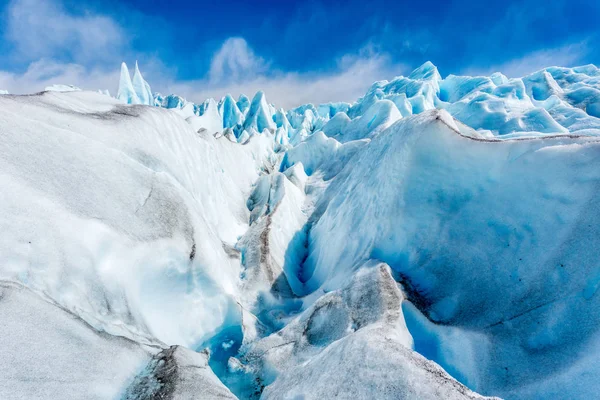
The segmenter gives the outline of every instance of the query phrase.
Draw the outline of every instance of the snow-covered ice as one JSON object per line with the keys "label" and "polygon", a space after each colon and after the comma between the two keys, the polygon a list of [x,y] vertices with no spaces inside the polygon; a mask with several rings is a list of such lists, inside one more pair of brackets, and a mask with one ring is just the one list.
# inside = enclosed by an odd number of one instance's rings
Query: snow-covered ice
{"label": "snow-covered ice", "polygon": [[49,86],[44,89],[45,91],[64,92],[81,91],[81,89],[72,85],[68,85],[56,84],[55,85]]}
{"label": "snow-covered ice", "polygon": [[120,337],[94,330],[76,315],[53,304],[50,299],[41,296],[18,284],[2,281],[0,285],[0,334],[2,346],[2,362],[0,366],[0,398],[7,399],[59,398],[64,399],[101,399],[118,398],[121,389],[132,381],[141,365],[147,363],[153,353],[160,350],[157,344],[145,345]]}
{"label": "snow-covered ice", "polygon": [[493,396],[515,399],[593,398],[600,389],[600,296],[600,265],[596,250],[600,245],[600,70],[592,65],[573,68],[550,67],[521,78],[443,75],[429,61],[405,77],[376,82],[354,103],[307,104],[287,111],[269,103],[266,93],[193,102],[177,95],[153,93],[136,62],[133,77],[123,62],[116,99],[105,92],[86,92],[62,83],[30,96],[0,95],[0,313],[4,368],[0,365],[0,398],[198,398],[297,399],[343,398],[470,399]]}
{"label": "snow-covered ice", "polygon": [[[121,106],[114,100],[102,95],[86,92],[58,94],[48,92],[38,96],[2,98],[1,180],[5,189],[0,196],[6,213],[0,222],[3,231],[14,231],[0,243],[4,261],[0,274],[3,279],[16,280],[47,294],[64,307],[80,315],[97,328],[133,338],[155,337],[168,343],[192,346],[200,342],[222,323],[230,307],[237,307],[233,298],[239,278],[239,264],[230,259],[222,247],[233,246],[247,225],[246,197],[272,151],[272,141],[258,139],[243,148],[210,135],[196,133],[188,123],[173,112],[158,108]],[[171,318],[177,315],[180,323],[174,324]]]}

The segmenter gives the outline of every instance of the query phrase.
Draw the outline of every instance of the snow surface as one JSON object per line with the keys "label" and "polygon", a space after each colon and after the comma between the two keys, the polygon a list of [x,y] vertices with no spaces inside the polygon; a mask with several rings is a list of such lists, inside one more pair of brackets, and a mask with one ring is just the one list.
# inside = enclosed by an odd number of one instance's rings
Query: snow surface
{"label": "snow surface", "polygon": [[2,363],[0,363],[0,399],[31,399],[35,398],[62,399],[100,399],[117,398],[122,390],[135,376],[139,368],[147,362],[158,346],[144,346],[130,340],[96,331],[75,315],[54,305],[27,289],[14,283],[2,281],[0,285],[0,334],[2,345]]}
{"label": "snow surface", "polygon": [[123,63],[117,96],[74,90],[61,84],[33,96],[0,96],[0,232],[0,312],[5,368],[0,367],[0,397],[5,398],[129,398],[235,398],[432,398],[466,399],[485,395],[516,399],[593,398],[600,389],[600,302],[600,265],[597,255],[600,215],[600,70],[592,65],[574,68],[551,67],[522,78],[510,79],[498,72],[488,77],[443,76],[429,61],[406,77],[377,82],[355,103],[306,104],[291,110],[276,109],[263,93],[193,103],[179,96],[153,93],[136,64],[133,79]]}
{"label": "snow surface", "polygon": [[44,292],[61,305],[81,316],[98,329],[140,340],[155,337],[167,343],[193,346],[223,323],[230,307],[237,307],[232,297],[239,279],[239,264],[229,257],[222,247],[234,245],[247,226],[246,197],[271,151],[272,141],[256,139],[243,148],[207,134],[200,136],[177,114],[157,108],[125,107],[105,96],[86,91],[62,94],[47,93],[36,96],[3,97],[0,106],[1,135],[0,178],[5,189],[0,196],[5,213],[0,222],[2,232],[13,231],[0,242],[3,265],[0,272],[2,278],[17,281]]}
{"label": "snow surface", "polygon": [[37,294],[18,284],[2,281],[0,285],[0,317],[4,323],[0,325],[0,332],[4,346],[2,351],[3,361],[0,365],[0,398],[5,399],[83,399],[149,398],[149,393],[135,397],[146,374],[139,370],[147,363],[152,365],[156,359],[166,359],[172,362],[166,366],[170,373],[163,373],[155,386],[168,399],[167,393],[178,399],[195,398],[199,392],[206,399],[235,398],[223,385],[208,367],[206,354],[198,353],[178,347],[163,350],[164,344],[158,342],[148,345],[143,345],[134,341],[95,330],[77,316],[63,309],[44,296]]}
{"label": "snow surface", "polygon": [[56,85],[49,86],[44,89],[45,91],[62,92],[66,92],[81,91],[81,89],[72,85],[68,85],[54,84]]}

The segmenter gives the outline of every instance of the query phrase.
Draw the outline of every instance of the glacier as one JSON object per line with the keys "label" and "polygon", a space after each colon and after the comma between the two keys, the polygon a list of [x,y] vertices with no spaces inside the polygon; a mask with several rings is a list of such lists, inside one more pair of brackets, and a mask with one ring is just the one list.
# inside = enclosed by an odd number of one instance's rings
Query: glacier
{"label": "glacier", "polygon": [[154,98],[149,84],[144,80],[136,61],[133,79],[131,77],[126,63],[122,63],[121,68],[121,72],[118,91],[117,94],[117,99],[121,100],[128,104],[133,104],[154,105]]}
{"label": "glacier", "polygon": [[154,93],[136,63],[133,78],[123,62],[116,96],[56,84],[35,95],[0,95],[0,231],[0,309],[3,364],[0,368],[0,398],[179,399],[209,398],[274,399],[363,399],[593,398],[600,389],[600,294],[599,228],[600,216],[600,70],[592,65],[571,68],[549,67],[524,77],[443,75],[429,61],[405,77],[376,82],[354,103],[306,104],[286,111],[269,103],[265,92],[193,102],[177,95]]}

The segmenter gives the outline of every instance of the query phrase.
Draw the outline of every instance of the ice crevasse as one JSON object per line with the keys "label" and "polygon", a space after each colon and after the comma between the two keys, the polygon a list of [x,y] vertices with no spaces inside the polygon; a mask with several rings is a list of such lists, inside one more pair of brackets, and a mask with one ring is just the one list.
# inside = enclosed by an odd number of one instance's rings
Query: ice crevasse
{"label": "ice crevasse", "polygon": [[[33,96],[0,95],[0,202],[3,212],[0,227],[5,234],[0,246],[0,313],[3,317],[2,336],[11,338],[2,355],[12,365],[0,374],[0,396],[55,398],[69,385],[71,398],[196,398],[201,391],[204,398],[406,398],[593,398],[598,389],[600,263],[595,252],[599,246],[600,132],[600,71],[593,65],[574,68],[551,67],[522,78],[510,79],[499,73],[486,77],[442,76],[434,65],[427,62],[407,76],[375,83],[354,103],[307,104],[289,110],[277,109],[263,93],[193,103],[179,96],[153,93],[136,65],[133,78],[123,63],[117,98],[61,86]],[[35,389],[23,382],[47,376]],[[123,361],[115,370],[107,351]],[[44,368],[53,359],[55,369]]]}

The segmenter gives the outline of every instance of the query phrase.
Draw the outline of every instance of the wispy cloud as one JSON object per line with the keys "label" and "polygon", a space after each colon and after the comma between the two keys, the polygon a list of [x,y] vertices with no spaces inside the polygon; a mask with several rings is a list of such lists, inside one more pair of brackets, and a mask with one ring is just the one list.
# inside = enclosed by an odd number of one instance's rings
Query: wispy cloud
{"label": "wispy cloud", "polygon": [[[351,102],[362,96],[374,81],[391,78],[407,72],[407,67],[400,64],[394,64],[386,54],[377,53],[367,48],[355,54],[350,54],[339,58],[335,69],[328,71],[302,72],[286,72],[273,68],[269,68],[270,63],[254,53],[243,38],[227,39],[213,57],[210,72],[205,79],[183,82],[157,82],[168,91],[179,94],[192,100],[199,101],[210,97],[219,98],[229,93],[236,96],[242,93],[251,95],[260,90],[265,92],[269,101],[280,107],[291,107],[307,103],[323,103],[331,101],[346,101]],[[240,62],[230,62],[238,54]]]}
{"label": "wispy cloud", "polygon": [[263,58],[257,56],[249,46],[245,39],[238,37],[233,37],[226,40],[218,51],[214,55],[211,61],[209,75],[209,80],[214,83],[229,81],[234,82],[254,77],[259,74],[264,73],[268,70],[268,65]]}
{"label": "wispy cloud", "polygon": [[588,53],[588,46],[586,41],[565,45],[557,48],[535,51],[518,58],[508,61],[504,63],[487,67],[468,68],[463,73],[467,75],[488,75],[494,72],[501,72],[509,77],[521,77],[549,66],[555,66],[572,67],[582,63]]}
{"label": "wispy cloud", "polygon": [[72,84],[90,89],[115,89],[118,78],[118,63],[114,58],[126,43],[124,30],[110,17],[89,13],[82,15],[71,15],[58,0],[12,0],[5,9],[6,25],[4,40],[11,45],[12,51],[4,55],[5,59],[14,61],[26,67],[23,72],[0,70],[0,88],[5,89],[12,93],[30,93],[43,90],[47,86],[56,83]]}
{"label": "wispy cloud", "polygon": [[93,90],[100,89],[110,89],[114,90],[119,78],[119,72],[117,68],[112,69],[107,71],[101,68],[89,68],[79,64],[57,62],[50,59],[41,59],[37,61],[32,62],[24,73],[19,74],[0,70],[0,88],[15,94],[34,93],[42,90],[46,87],[56,83],[71,84],[76,86]]}
{"label": "wispy cloud", "polygon": [[[301,72],[284,71],[273,66],[271,62],[255,52],[243,37],[231,37],[212,55],[209,69],[202,79],[179,81],[175,76],[175,71],[150,55],[141,55],[145,60],[141,65],[142,70],[154,90],[181,95],[193,101],[200,102],[209,97],[219,98],[229,93],[237,97],[241,92],[250,96],[259,90],[264,90],[269,101],[280,107],[291,107],[309,102],[318,103],[333,101],[353,101],[362,96],[374,81],[391,78],[408,71],[404,65],[393,63],[386,53],[375,50],[373,46],[367,46],[354,54],[349,54],[339,57],[335,67],[324,71]],[[12,42],[16,51],[9,56],[23,58],[29,64],[24,72],[18,73],[0,70],[0,89],[6,89],[13,93],[29,93],[39,91],[54,83],[71,84],[87,89],[109,89],[114,93],[118,83],[119,60],[114,59],[120,49],[127,54],[127,32],[112,19],[106,16],[89,13],[82,15],[72,15],[61,5],[60,0],[13,0],[8,6],[6,39]]]}
{"label": "wispy cloud", "polygon": [[35,61],[41,58],[54,56],[59,53],[62,59],[67,58],[72,62],[87,63],[105,59],[111,56],[125,44],[126,36],[121,27],[110,18],[102,15],[87,14],[78,16],[70,14],[62,7],[61,3],[50,0],[14,0],[9,3],[7,10],[7,27],[5,39],[13,44],[16,51],[13,56],[29,61]]}

